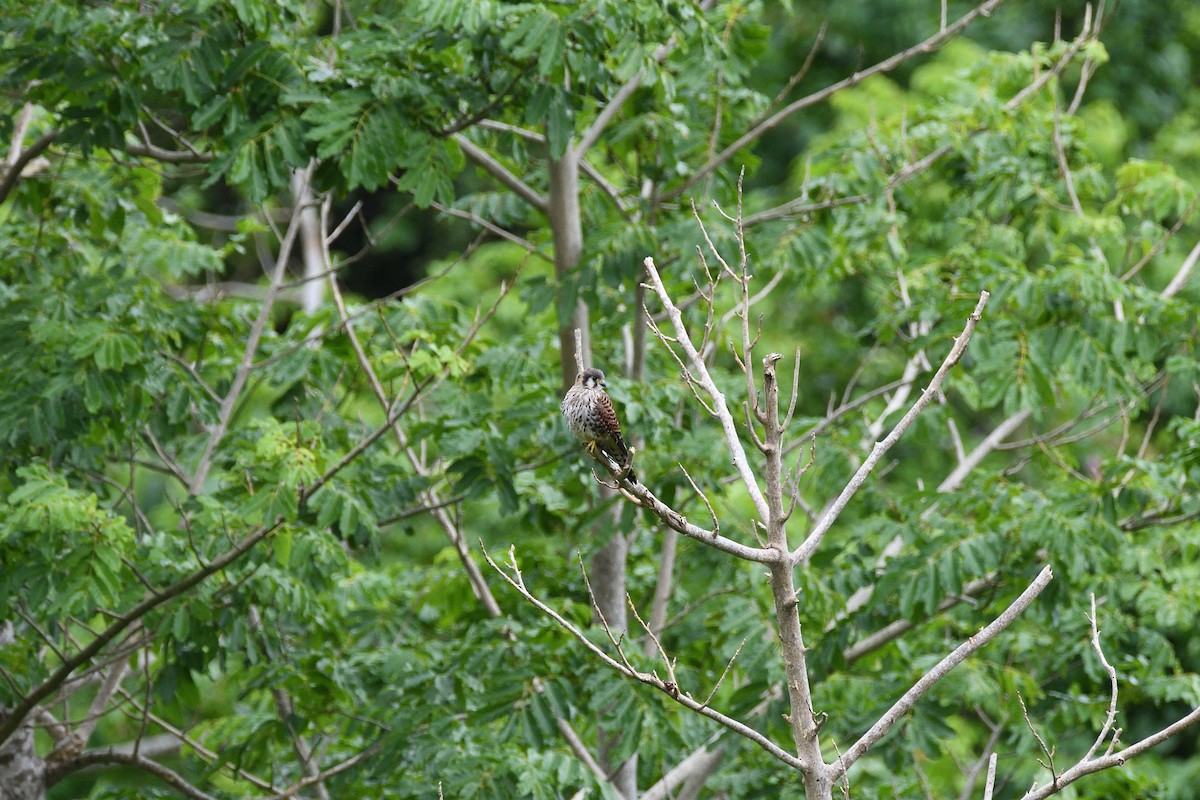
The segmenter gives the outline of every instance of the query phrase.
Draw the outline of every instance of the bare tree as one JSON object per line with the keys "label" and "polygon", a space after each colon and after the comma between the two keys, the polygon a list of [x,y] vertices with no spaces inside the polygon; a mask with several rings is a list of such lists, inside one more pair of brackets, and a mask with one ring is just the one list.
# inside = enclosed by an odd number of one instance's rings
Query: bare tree
{"label": "bare tree", "polygon": [[[953,368],[958,365],[980,321],[989,295],[982,290],[962,329],[919,394],[887,434],[878,439],[839,492],[829,499],[802,540],[794,540],[787,524],[799,501],[800,464],[789,473],[783,462],[799,383],[798,353],[786,407],[781,397],[777,367],[783,356],[769,352],[755,365],[755,340],[748,323],[753,296],[741,209],[734,215],[723,215],[735,226],[739,258],[726,260],[697,216],[709,252],[698,251],[701,272],[709,278],[700,292],[707,321],[699,334],[691,330],[652,258],[645,258],[646,290],[659,300],[665,331],[647,308],[647,321],[661,346],[672,354],[694,399],[721,430],[729,459],[756,512],[752,527],[766,536],[757,546],[724,536],[712,502],[697,488],[710,515],[710,527],[697,526],[642,484],[624,479],[618,465],[596,459],[616,480],[611,485],[627,502],[651,512],[668,531],[687,536],[730,557],[766,565],[774,604],[774,620],[784,674],[791,742],[785,747],[749,723],[721,712],[710,704],[731,664],[713,687],[679,685],[671,655],[629,597],[624,598],[643,629],[661,668],[649,672],[634,665],[621,631],[608,624],[589,580],[588,589],[608,640],[599,644],[555,610],[526,583],[514,548],[503,567],[487,556],[489,563],[526,599],[584,645],[597,660],[629,678],[658,690],[675,702],[750,741],[802,776],[808,800],[831,800],[838,784],[848,780],[848,771],[874,747],[954,668],[1001,635],[1038,597],[1054,577],[1051,568],[1043,565],[1023,591],[1001,612],[921,675],[856,741],[828,761],[823,754],[820,730],[827,715],[836,715],[836,708],[817,713],[812,704],[811,682],[823,676],[812,674],[798,611],[795,571],[810,568],[810,561],[851,501],[914,421],[942,391]],[[1200,719],[1200,708],[1156,734],[1123,749],[1117,749],[1117,676],[1101,650],[1093,597],[1092,644],[1111,681],[1112,699],[1106,721],[1089,751],[1071,768],[1057,772],[1042,737],[1052,778],[1047,785],[1031,787],[1025,799],[1046,798],[1086,774],[1121,764]],[[713,319],[719,317],[717,286],[723,279],[732,282],[742,339],[734,354],[746,385],[748,401],[746,425],[736,423],[724,389],[705,360]],[[1022,412],[1006,420],[942,482],[942,492],[957,490],[966,474],[1028,417]],[[846,651],[851,660],[892,640],[910,626],[891,626]],[[992,739],[968,782],[973,785],[996,745],[1002,726],[995,726]],[[702,749],[681,762],[678,770],[691,772],[698,763],[709,764]],[[966,596],[994,585],[993,578],[984,577],[963,592]],[[747,437],[760,455],[751,459],[743,442]],[[955,598],[946,599],[940,609],[955,605]]]}

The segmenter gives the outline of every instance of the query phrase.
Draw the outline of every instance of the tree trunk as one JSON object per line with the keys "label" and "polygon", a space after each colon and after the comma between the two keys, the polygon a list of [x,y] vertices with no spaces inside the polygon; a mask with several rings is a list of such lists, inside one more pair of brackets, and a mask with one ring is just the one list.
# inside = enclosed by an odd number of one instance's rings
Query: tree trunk
{"label": "tree trunk", "polygon": [[[45,762],[37,755],[34,744],[34,735],[32,723],[28,720],[0,745],[0,800],[43,800],[45,796]],[[0,708],[0,719],[5,718],[9,712],[9,708]]]}
{"label": "tree trunk", "polygon": [[[578,156],[570,147],[562,159],[549,162],[549,217],[554,239],[556,274],[560,296],[559,309],[570,308],[570,313],[561,315],[559,321],[560,359],[563,391],[574,383],[577,370],[574,355],[574,332],[579,329],[581,336],[580,355],[585,366],[592,366],[588,305],[577,295],[572,302],[561,294],[568,291],[568,275],[578,268],[583,246],[581,216],[579,201]],[[625,575],[628,540],[616,530],[609,543],[594,554],[590,567],[591,579],[598,609],[616,636],[626,630]],[[601,731],[599,745],[599,761],[610,776],[610,782],[619,794],[628,800],[637,798],[637,761],[636,754],[618,767],[610,763],[608,755],[620,740],[620,731]]]}

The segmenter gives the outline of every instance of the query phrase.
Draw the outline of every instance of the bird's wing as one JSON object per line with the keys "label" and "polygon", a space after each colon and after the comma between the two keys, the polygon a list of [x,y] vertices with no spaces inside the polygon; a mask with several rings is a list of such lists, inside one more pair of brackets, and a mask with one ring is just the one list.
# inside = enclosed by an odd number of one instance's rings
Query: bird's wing
{"label": "bird's wing", "polygon": [[608,395],[602,392],[596,404],[596,412],[601,426],[603,430],[615,439],[619,441],[621,437],[621,428],[613,405]]}

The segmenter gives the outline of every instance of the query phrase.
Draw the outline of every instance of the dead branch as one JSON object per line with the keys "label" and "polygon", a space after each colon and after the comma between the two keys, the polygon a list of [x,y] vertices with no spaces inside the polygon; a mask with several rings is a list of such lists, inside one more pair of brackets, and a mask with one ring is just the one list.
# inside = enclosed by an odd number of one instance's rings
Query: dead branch
{"label": "dead branch", "polygon": [[876,743],[939,681],[955,667],[994,639],[1016,619],[1041,594],[1053,577],[1051,566],[1045,566],[1023,593],[996,619],[964,642],[924,675],[866,732],[859,738],[833,766],[835,779],[839,778]]}
{"label": "dead branch", "polygon": [[644,261],[650,281],[649,287],[655,291],[667,312],[677,334],[677,341],[688,357],[693,377],[711,398],[713,411],[721,423],[733,461],[754,504],[760,519],[765,521],[769,516],[766,501],[748,462],[733,419],[723,394],[713,380],[703,360],[693,344],[682,319],[682,315],[669,296],[656,268],[652,257],[647,257]]}
{"label": "dead branch", "polygon": [[764,735],[745,724],[702,704],[676,686],[670,686],[657,676],[637,670],[615,659],[593,642],[577,627],[531,593],[525,585],[519,569],[516,564],[514,549],[509,550],[509,564],[512,574],[497,565],[481,542],[484,556],[491,567],[524,598],[578,640],[594,655],[609,667],[634,680],[659,690],[676,702],[720,724],[753,742],[772,756],[795,769],[806,770],[807,764],[777,745]]}
{"label": "dead branch", "polygon": [[923,393],[885,439],[876,443],[871,452],[837,498],[829,506],[805,541],[790,556],[795,563],[807,563],[825,535],[876,465],[898,440],[938,392],[951,367],[958,363],[964,352],[989,296],[989,292],[983,291],[962,332]]}
{"label": "dead branch", "polygon": [[915,56],[935,50],[941,43],[957,34],[980,16],[989,16],[1004,0],[986,0],[950,25],[946,26],[922,42],[892,56],[825,88],[789,104],[748,131],[697,170],[678,188],[667,194],[665,199],[674,199],[726,162],[738,152],[796,112],[822,101],[842,90],[856,85],[870,76],[891,71]]}

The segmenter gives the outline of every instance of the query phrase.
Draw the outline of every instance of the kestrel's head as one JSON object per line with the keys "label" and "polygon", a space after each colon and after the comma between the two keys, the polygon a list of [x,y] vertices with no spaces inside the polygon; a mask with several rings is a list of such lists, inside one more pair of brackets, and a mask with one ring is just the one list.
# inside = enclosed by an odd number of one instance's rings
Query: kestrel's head
{"label": "kestrel's head", "polygon": [[595,389],[603,389],[605,386],[605,380],[603,372],[594,368],[589,368],[582,371],[577,378],[577,383],[584,388]]}

